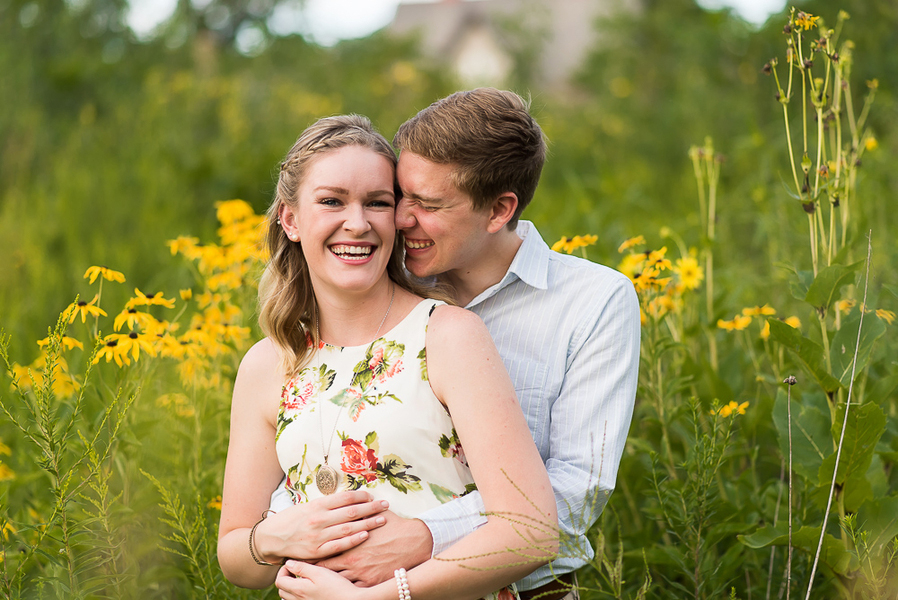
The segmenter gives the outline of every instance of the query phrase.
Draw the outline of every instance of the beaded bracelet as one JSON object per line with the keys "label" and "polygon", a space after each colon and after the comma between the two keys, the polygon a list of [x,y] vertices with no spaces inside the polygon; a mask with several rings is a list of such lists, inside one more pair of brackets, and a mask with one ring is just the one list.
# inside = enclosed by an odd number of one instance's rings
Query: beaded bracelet
{"label": "beaded bracelet", "polygon": [[394,576],[396,580],[398,590],[399,600],[411,600],[411,596],[407,579],[407,572],[403,567],[394,571]]}
{"label": "beaded bracelet", "polygon": [[261,560],[256,554],[254,546],[254,537],[256,529],[265,519],[268,513],[276,514],[276,512],[271,510],[264,510],[260,520],[254,524],[250,531],[249,538],[249,547],[250,553],[255,563],[261,566],[277,566],[273,563],[271,563]]}

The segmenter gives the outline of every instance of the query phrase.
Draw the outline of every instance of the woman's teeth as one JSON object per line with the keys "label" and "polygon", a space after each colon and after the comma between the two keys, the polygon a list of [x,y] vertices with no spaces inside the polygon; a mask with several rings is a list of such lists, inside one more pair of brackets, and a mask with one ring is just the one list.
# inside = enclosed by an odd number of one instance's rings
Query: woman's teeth
{"label": "woman's teeth", "polygon": [[338,245],[330,247],[331,252],[342,259],[351,260],[362,260],[369,257],[373,250],[372,246],[339,245]]}

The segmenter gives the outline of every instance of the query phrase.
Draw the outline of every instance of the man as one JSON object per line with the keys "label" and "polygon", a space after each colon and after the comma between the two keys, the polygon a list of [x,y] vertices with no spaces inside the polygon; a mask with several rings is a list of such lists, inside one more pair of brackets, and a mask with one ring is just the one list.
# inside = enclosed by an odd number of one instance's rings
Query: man
{"label": "man", "polygon": [[[393,140],[400,153],[397,177],[402,193],[395,220],[405,239],[407,269],[419,277],[434,277],[451,287],[458,303],[480,315],[491,333],[508,370],[556,494],[562,539],[560,558],[517,583],[523,598],[576,600],[572,573],[594,555],[585,533],[600,514],[613,487],[631,419],[637,381],[640,327],[638,302],[632,282],[618,272],[582,259],[551,252],[532,224],[518,219],[535,193],[547,149],[542,131],[529,113],[527,104],[513,92],[484,88],[454,94],[435,103],[402,125]],[[476,491],[408,521],[392,515],[384,527],[371,531],[367,541],[345,554],[320,562],[364,586],[389,579],[397,567],[411,568],[443,550],[487,520]]]}

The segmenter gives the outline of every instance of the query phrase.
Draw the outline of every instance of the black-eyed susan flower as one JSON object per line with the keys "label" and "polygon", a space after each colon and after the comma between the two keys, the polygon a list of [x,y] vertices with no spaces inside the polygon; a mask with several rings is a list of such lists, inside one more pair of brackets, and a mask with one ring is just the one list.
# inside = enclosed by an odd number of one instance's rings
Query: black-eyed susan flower
{"label": "black-eyed susan flower", "polygon": [[686,257],[682,258],[678,258],[672,270],[677,275],[680,282],[687,289],[693,290],[698,288],[704,278],[704,274],[696,259],[692,257]]}
{"label": "black-eyed susan flower", "polygon": [[886,321],[890,325],[892,324],[896,316],[895,312],[889,310],[883,309],[877,309],[875,312],[876,316],[882,320]]}
{"label": "black-eyed susan flower", "polygon": [[563,251],[571,255],[576,249],[585,247],[596,243],[598,238],[596,235],[586,235],[582,236],[578,235],[571,238],[564,236],[552,246],[552,250],[559,252]]}
{"label": "black-eyed susan flower", "polygon": [[130,360],[123,348],[119,344],[120,334],[113,334],[104,338],[104,342],[93,361],[94,364],[98,363],[104,357],[107,363],[114,359],[119,368],[125,365],[130,365]]}
{"label": "black-eyed susan flower", "polygon": [[138,328],[145,329],[153,323],[156,319],[148,313],[139,311],[134,308],[127,308],[115,317],[113,325],[115,331],[120,331],[124,325],[128,325],[129,329],[133,329]]}
{"label": "black-eyed susan flower", "polygon": [[748,307],[742,309],[742,314],[749,317],[758,316],[772,316],[776,314],[776,310],[766,304],[762,306]]}
{"label": "black-eyed susan flower", "polygon": [[125,306],[126,310],[138,306],[145,306],[156,305],[163,306],[167,308],[174,308],[174,299],[165,299],[162,292],[151,294],[145,294],[137,288],[134,289],[135,296],[128,301]]}
{"label": "black-eyed susan flower", "polygon": [[619,246],[618,251],[620,254],[627,250],[636,246],[645,244],[645,239],[643,235],[637,235],[639,236],[632,237],[626,240]]}
{"label": "black-eyed susan flower", "polygon": [[139,360],[141,348],[150,356],[155,356],[156,352],[151,340],[148,336],[133,331],[125,335],[120,335],[118,339],[118,346],[125,355],[130,354],[134,361]]}
{"label": "black-eyed susan flower", "polygon": [[728,331],[740,331],[746,329],[750,324],[753,318],[743,315],[736,315],[732,320],[726,320],[720,319],[717,323],[718,328]]}
{"label": "black-eyed susan flower", "polygon": [[[70,350],[76,347],[83,350],[83,344],[78,340],[74,338],[67,336],[63,336],[61,340],[62,347],[67,350]],[[50,341],[49,337],[37,341],[38,347],[44,348],[48,346]]]}
{"label": "black-eyed susan flower", "polygon": [[89,279],[89,284],[93,284],[99,275],[104,279],[110,281],[122,283],[126,280],[123,273],[108,268],[104,266],[90,266],[84,274],[84,279]]}
{"label": "black-eyed susan flower", "polygon": [[69,323],[73,323],[77,316],[81,316],[82,323],[85,323],[88,315],[96,317],[108,315],[96,304],[99,298],[98,294],[89,303],[81,300],[72,303],[65,309],[64,314],[67,314]]}
{"label": "black-eyed susan flower", "polygon": [[218,495],[207,503],[207,507],[210,508],[221,511],[222,509],[222,496]]}

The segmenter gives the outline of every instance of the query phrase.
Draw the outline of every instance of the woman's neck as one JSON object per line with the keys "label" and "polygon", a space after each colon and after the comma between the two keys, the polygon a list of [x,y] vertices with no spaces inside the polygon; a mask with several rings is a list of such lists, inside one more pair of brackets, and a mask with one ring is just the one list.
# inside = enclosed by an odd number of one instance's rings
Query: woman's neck
{"label": "woman's neck", "polygon": [[337,346],[358,346],[371,342],[384,332],[388,331],[406,316],[419,299],[387,278],[384,282],[363,295],[337,294],[316,294],[319,310],[319,335],[326,343]]}

